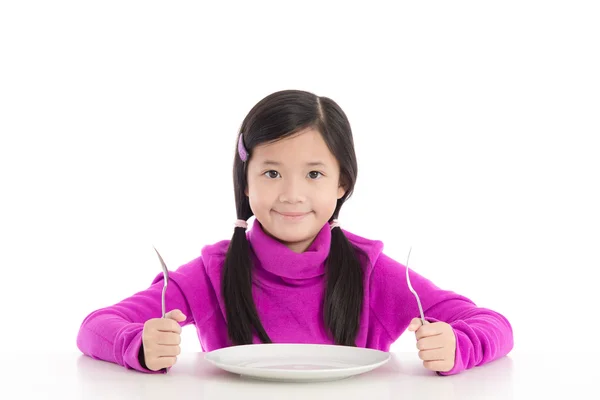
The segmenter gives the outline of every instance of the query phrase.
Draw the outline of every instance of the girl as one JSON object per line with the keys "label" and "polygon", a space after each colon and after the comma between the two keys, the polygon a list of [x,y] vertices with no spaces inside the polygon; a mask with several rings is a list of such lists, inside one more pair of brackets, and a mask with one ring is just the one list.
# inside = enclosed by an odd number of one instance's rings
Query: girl
{"label": "girl", "polygon": [[[204,247],[199,257],[171,272],[165,301],[171,311],[165,319],[155,318],[161,308],[162,274],[157,275],[150,287],[112,306],[94,311],[84,319],[77,337],[77,345],[84,354],[147,373],[158,372],[173,365],[179,352],[181,326],[194,324],[203,350],[210,351],[227,346],[256,343],[315,343],[365,347],[387,351],[405,330],[414,331],[424,366],[440,375],[452,375],[507,355],[513,346],[512,328],[507,319],[497,312],[476,306],[470,299],[450,291],[440,289],[427,279],[409,270],[411,283],[421,298],[427,323],[421,326],[416,302],[406,283],[406,267],[384,254],[382,242],[361,237],[341,228],[337,220],[342,205],[351,196],[357,176],[357,164],[350,124],[343,110],[331,99],[302,91],[287,90],[270,94],[253,107],[243,122],[237,140],[233,171],[237,217],[232,238]],[[255,220],[247,233],[247,220],[253,216]]]}

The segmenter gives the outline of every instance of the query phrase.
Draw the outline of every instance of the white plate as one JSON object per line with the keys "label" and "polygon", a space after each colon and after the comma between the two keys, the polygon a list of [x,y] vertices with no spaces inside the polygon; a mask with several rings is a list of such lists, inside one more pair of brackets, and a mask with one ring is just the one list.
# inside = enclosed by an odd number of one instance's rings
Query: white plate
{"label": "white plate", "polygon": [[345,346],[308,344],[253,344],[222,348],[205,354],[205,358],[216,366],[226,371],[257,379],[267,380],[299,382],[304,381],[325,381],[342,379],[370,371],[386,363],[391,358],[389,353],[377,350]]}

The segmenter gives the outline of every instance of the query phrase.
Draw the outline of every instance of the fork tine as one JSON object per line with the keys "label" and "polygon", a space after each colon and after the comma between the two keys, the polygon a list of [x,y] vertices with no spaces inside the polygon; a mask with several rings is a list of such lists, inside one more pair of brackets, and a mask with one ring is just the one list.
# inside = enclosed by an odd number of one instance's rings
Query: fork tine
{"label": "fork tine", "polygon": [[162,267],[164,280],[164,284],[162,293],[161,297],[162,313],[162,317],[164,318],[166,314],[165,299],[166,291],[168,284],[168,270],[165,263],[157,249],[153,246],[155,251],[157,254],[160,261]]}
{"label": "fork tine", "polygon": [[153,246],[154,249],[160,261],[163,271],[164,275],[165,273],[165,278],[168,279],[167,273],[168,275],[168,270],[164,261],[157,249]]}
{"label": "fork tine", "polygon": [[406,279],[410,290],[414,293],[414,289],[412,287],[409,276],[409,271],[408,266],[410,255],[412,249],[412,245],[409,249],[409,252],[407,257],[406,266]]}
{"label": "fork tine", "polygon": [[408,263],[410,255],[412,249],[411,245],[407,258],[406,267],[406,279],[409,289],[413,294],[416,299],[423,326],[429,322],[425,320],[425,319],[420,299],[419,295],[417,293],[412,286],[412,285],[410,281]]}

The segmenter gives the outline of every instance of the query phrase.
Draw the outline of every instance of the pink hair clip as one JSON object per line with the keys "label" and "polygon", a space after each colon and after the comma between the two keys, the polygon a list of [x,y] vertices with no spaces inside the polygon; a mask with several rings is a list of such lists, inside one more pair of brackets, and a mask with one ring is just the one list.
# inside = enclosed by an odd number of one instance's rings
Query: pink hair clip
{"label": "pink hair clip", "polygon": [[240,133],[238,144],[238,153],[240,157],[240,159],[244,162],[246,162],[248,158],[248,153],[244,145],[243,140],[243,133]]}

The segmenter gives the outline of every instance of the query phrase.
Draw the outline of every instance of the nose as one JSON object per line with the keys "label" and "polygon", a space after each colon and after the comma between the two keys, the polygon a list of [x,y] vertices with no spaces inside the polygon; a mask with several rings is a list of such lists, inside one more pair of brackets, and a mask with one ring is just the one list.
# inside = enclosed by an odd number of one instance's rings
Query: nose
{"label": "nose", "polygon": [[284,179],[282,181],[281,191],[279,197],[280,202],[294,203],[306,201],[306,197],[304,194],[304,182],[297,178],[290,178]]}

